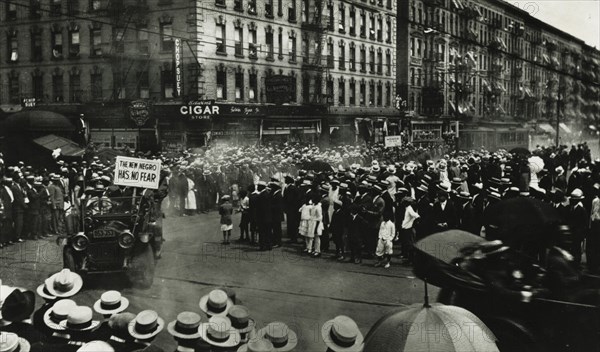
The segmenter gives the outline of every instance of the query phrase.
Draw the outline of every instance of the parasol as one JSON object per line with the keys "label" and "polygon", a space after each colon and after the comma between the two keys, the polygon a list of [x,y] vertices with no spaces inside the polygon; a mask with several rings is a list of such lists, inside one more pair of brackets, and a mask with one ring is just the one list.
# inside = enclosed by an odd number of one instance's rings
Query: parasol
{"label": "parasol", "polygon": [[547,240],[551,240],[553,230],[557,228],[559,217],[555,209],[549,204],[533,198],[517,197],[518,198],[507,199],[490,206],[485,218],[486,233],[490,235],[488,239],[500,239],[508,245],[520,244],[530,242],[534,242],[541,243]]}
{"label": "parasol", "polygon": [[426,301],[425,305],[418,304],[390,312],[375,323],[365,338],[364,351],[391,352],[403,351],[408,352],[425,352],[429,351],[444,352],[458,351],[463,352],[489,352],[500,351],[496,345],[496,338],[489,328],[478,318],[472,313],[462,308],[456,306],[436,304],[429,305]]}

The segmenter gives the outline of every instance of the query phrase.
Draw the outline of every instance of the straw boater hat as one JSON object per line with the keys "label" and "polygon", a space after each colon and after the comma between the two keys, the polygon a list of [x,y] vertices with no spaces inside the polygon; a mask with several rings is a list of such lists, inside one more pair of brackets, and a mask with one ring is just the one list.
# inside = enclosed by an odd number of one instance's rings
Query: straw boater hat
{"label": "straw boater hat", "polygon": [[165,324],[163,319],[159,317],[155,311],[151,310],[144,310],[137,315],[135,319],[130,322],[128,326],[128,330],[131,336],[137,339],[142,340],[147,340],[152,338],[162,331]]}
{"label": "straw boater hat", "polygon": [[570,196],[570,199],[573,200],[582,200],[585,198],[581,189],[577,188],[573,190]]}
{"label": "straw boater hat", "polygon": [[100,322],[96,320],[93,320],[93,314],[92,309],[86,306],[76,306],[72,307],[66,319],[60,322],[60,325],[63,329],[73,331],[90,331],[96,329],[100,324]]}
{"label": "straw boater hat", "polygon": [[65,268],[59,272],[54,274],[45,281],[45,284],[49,293],[54,296],[61,298],[64,298],[74,296],[82,287],[83,283],[82,279],[80,275]]}
{"label": "straw boater hat", "polygon": [[115,350],[111,345],[106,342],[98,340],[94,340],[86,343],[77,350],[77,352],[114,352]]}
{"label": "straw boater hat", "polygon": [[44,324],[49,328],[53,330],[61,331],[66,329],[60,325],[60,322],[68,318],[69,313],[77,306],[73,300],[67,299],[62,300],[58,301],[49,309],[44,313],[43,320]]}
{"label": "straw boater hat", "polygon": [[211,345],[218,347],[224,347],[228,348],[236,346],[240,343],[241,338],[239,332],[231,326],[231,322],[228,317],[220,316],[214,316],[209,319],[209,322],[200,324],[200,329],[201,339]]}
{"label": "straw boater hat", "polygon": [[248,343],[243,345],[238,348],[237,352],[271,352],[276,351],[272,343],[265,339],[259,338],[261,339],[253,339]]}
{"label": "straw boater hat", "polygon": [[233,306],[233,302],[228,297],[226,293],[222,290],[212,290],[209,294],[205,295],[201,298],[199,303],[200,309],[210,317],[213,316],[226,316],[229,309]]}
{"label": "straw boater hat", "polygon": [[326,322],[321,329],[321,335],[329,350],[337,352],[352,352],[356,351],[359,352],[363,350],[363,336],[354,320],[346,316],[341,315],[336,317],[333,319]]}
{"label": "straw boater hat", "polygon": [[111,315],[119,313],[127,309],[129,305],[129,300],[125,297],[122,296],[120,292],[113,290],[104,292],[101,296],[101,298],[94,303],[93,307],[96,312],[105,315]]}
{"label": "straw boater hat", "polygon": [[273,343],[275,350],[281,352],[292,351],[297,346],[298,340],[296,333],[289,328],[285,323],[281,322],[272,322],[265,327],[261,329],[257,332],[257,337],[266,339]]}
{"label": "straw boater hat", "polygon": [[200,333],[199,328],[201,321],[201,317],[197,313],[191,312],[182,312],[177,315],[177,319],[171,322],[167,326],[167,330],[172,336],[176,338],[189,340],[197,339],[201,337]]}
{"label": "straw boater hat", "polygon": [[0,351],[5,352],[29,352],[31,348],[30,343],[26,340],[24,338],[20,338],[16,333],[8,332],[0,332]]}
{"label": "straw boater hat", "polygon": [[43,283],[37,287],[36,291],[38,295],[46,300],[51,301],[55,300],[57,297],[51,294],[50,293],[45,283],[45,282]]}

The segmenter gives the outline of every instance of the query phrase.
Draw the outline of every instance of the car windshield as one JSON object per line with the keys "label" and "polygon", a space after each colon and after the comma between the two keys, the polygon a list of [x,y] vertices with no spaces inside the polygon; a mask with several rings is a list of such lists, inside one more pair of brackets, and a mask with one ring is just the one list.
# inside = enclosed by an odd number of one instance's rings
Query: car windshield
{"label": "car windshield", "polygon": [[111,197],[103,195],[104,196],[97,196],[87,197],[85,201],[85,211],[87,215],[114,215],[133,214],[137,213],[138,206],[142,197]]}

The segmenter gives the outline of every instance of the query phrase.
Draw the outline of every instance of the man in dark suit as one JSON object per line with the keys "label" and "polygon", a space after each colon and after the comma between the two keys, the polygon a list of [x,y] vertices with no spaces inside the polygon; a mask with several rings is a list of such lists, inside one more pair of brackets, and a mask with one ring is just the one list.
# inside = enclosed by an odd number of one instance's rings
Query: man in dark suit
{"label": "man in dark suit", "polygon": [[367,227],[367,224],[364,218],[359,214],[360,210],[359,206],[355,204],[349,206],[350,215],[348,221],[348,226],[347,230],[348,242],[350,250],[350,261],[356,264],[360,264],[362,261],[362,253],[361,255],[363,240],[363,229]]}
{"label": "man in dark suit", "polygon": [[11,244],[13,235],[13,205],[14,197],[10,188],[10,183],[11,185],[13,179],[5,176],[2,181],[2,185],[0,185],[0,198],[3,209],[2,214],[0,214],[0,248]]}
{"label": "man in dark suit", "polygon": [[284,209],[283,201],[283,197],[281,193],[281,188],[279,184],[275,182],[269,182],[269,188],[271,195],[270,208],[272,216],[272,225],[271,229],[272,237],[272,246],[276,248],[281,246],[282,232],[282,228],[281,224],[284,219],[283,211]]}
{"label": "man in dark suit", "polygon": [[395,219],[395,208],[396,200],[394,188],[390,188],[390,183],[387,181],[381,181],[380,185],[384,191],[381,196],[385,203],[385,207],[383,213],[383,215],[390,219]]}
{"label": "man in dark suit", "polygon": [[440,232],[456,228],[457,220],[456,214],[456,210],[453,204],[449,200],[449,190],[450,189],[438,184],[438,193],[437,202],[433,206],[432,216],[436,231]]}
{"label": "man in dark suit", "polygon": [[294,179],[289,175],[284,177],[286,185],[283,191],[283,198],[284,208],[287,219],[287,234],[291,243],[296,243],[298,238],[298,230],[300,219],[299,211],[301,202],[298,187],[294,183]]}
{"label": "man in dark suit", "polygon": [[273,220],[271,206],[271,195],[267,187],[265,182],[261,181],[257,185],[259,193],[256,200],[257,221],[259,236],[259,246],[260,250],[272,250],[272,224]]}
{"label": "man in dark suit", "polygon": [[15,242],[23,242],[24,216],[27,206],[25,202],[26,195],[24,190],[20,184],[21,181],[19,173],[15,173],[14,180],[10,186],[14,198],[13,207],[13,221],[14,237],[11,239]]}
{"label": "man in dark suit", "polygon": [[366,233],[365,244],[365,248],[367,252],[367,257],[371,257],[375,254],[378,238],[379,230],[384,210],[386,205],[382,195],[383,191],[382,187],[378,185],[374,185],[371,190],[371,192],[373,199],[369,207],[368,205],[366,213],[368,228]]}
{"label": "man in dark suit", "polygon": [[574,258],[574,262],[578,265],[580,264],[582,255],[582,243],[587,236],[589,229],[589,214],[583,204],[584,197],[583,193],[580,189],[576,189],[571,193],[570,200],[570,211],[568,217],[568,223],[573,236],[573,245],[571,249]]}

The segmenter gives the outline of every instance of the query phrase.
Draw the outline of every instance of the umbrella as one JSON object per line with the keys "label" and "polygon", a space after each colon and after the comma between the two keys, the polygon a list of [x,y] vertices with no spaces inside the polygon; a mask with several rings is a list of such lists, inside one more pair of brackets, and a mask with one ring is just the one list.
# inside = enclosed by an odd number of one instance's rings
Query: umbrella
{"label": "umbrella", "polygon": [[460,230],[450,230],[430,235],[419,241],[415,245],[416,249],[448,264],[452,264],[454,259],[461,257],[460,249],[472,244],[484,241],[482,237]]}
{"label": "umbrella", "polygon": [[559,222],[559,217],[555,209],[549,204],[533,198],[518,197],[504,200],[492,205],[486,213],[484,221],[486,225],[486,232],[488,239],[499,239],[509,245],[528,243],[535,242],[540,244],[546,240],[551,240],[553,231],[556,229]]}
{"label": "umbrella", "polygon": [[366,336],[363,351],[392,352],[404,351],[409,352],[424,352],[428,351],[443,352],[459,351],[464,352],[489,352],[500,351],[496,345],[496,338],[480,319],[467,310],[456,306],[437,304],[430,305],[426,303],[425,305],[418,304],[392,311],[375,323]]}
{"label": "umbrella", "polygon": [[510,150],[510,153],[515,154],[528,156],[532,153],[529,150],[523,147],[517,147]]}

